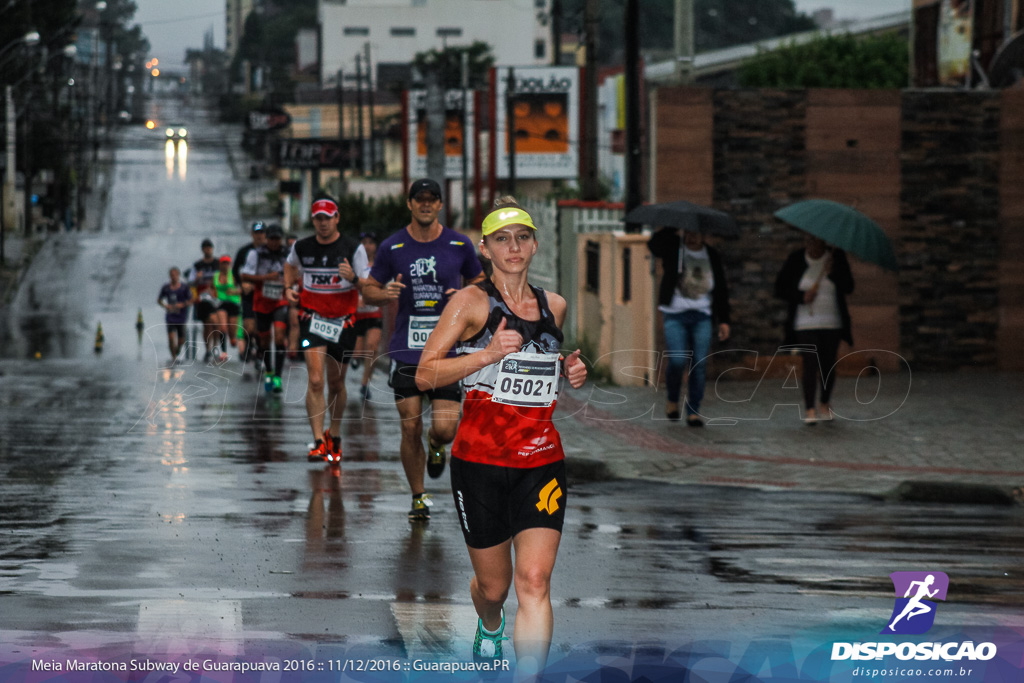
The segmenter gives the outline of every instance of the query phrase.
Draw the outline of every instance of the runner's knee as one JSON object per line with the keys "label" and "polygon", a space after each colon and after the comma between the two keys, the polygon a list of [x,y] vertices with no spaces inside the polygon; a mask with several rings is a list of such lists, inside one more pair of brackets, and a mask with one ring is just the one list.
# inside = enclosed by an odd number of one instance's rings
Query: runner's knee
{"label": "runner's knee", "polygon": [[401,421],[401,428],[402,438],[408,440],[417,440],[422,438],[422,419],[418,417]]}
{"label": "runner's knee", "polygon": [[515,581],[517,595],[521,598],[528,596],[534,599],[543,599],[547,597],[550,591],[551,571],[545,568],[534,566],[516,568]]}
{"label": "runner's knee", "polygon": [[502,604],[506,601],[509,590],[509,586],[499,579],[487,580],[477,576],[476,578],[478,594],[486,601],[493,604]]}
{"label": "runner's knee", "polygon": [[316,373],[310,373],[308,377],[308,389],[310,392],[322,394],[325,386],[325,381],[322,375],[317,377]]}

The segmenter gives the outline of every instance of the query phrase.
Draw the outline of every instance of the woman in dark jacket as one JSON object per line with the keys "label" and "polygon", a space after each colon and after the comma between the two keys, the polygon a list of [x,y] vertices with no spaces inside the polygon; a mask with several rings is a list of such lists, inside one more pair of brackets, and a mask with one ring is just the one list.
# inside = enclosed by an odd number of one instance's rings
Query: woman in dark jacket
{"label": "woman in dark jacket", "polygon": [[[848,260],[841,249],[829,249],[827,243],[808,233],[804,240],[804,248],[791,252],[778,276],[775,285],[775,295],[788,303],[785,327],[785,344],[790,345],[796,344],[808,350],[800,350],[803,358],[802,386],[805,404],[804,423],[814,426],[819,418],[832,419],[830,399],[836,378],[834,370],[840,340],[852,345],[851,323],[846,298],[855,288]],[[815,395],[819,385],[821,389],[819,411],[815,411]]]}
{"label": "woman in dark jacket", "polygon": [[662,228],[653,234],[647,245],[651,253],[662,261],[664,275],[659,292],[659,309],[662,313],[668,363],[666,376],[667,394],[666,416],[674,421],[680,419],[679,402],[682,382],[688,363],[690,368],[685,407],[687,425],[697,427],[704,426],[698,411],[704,394],[706,375],[706,358],[710,350],[713,328],[717,325],[717,338],[722,342],[730,336],[730,310],[727,283],[720,256],[715,249],[704,244],[702,234],[670,228]]}

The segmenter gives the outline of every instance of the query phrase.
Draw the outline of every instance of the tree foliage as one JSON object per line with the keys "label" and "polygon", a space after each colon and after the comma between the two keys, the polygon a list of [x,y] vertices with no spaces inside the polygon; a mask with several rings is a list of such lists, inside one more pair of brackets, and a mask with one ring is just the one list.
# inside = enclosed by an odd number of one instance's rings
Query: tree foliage
{"label": "tree foliage", "polygon": [[436,69],[441,75],[441,85],[446,88],[459,88],[461,84],[461,56],[464,52],[468,54],[469,84],[470,89],[481,89],[487,87],[489,70],[494,66],[495,59],[490,47],[486,42],[476,41],[469,46],[456,46],[446,47],[440,50],[434,49],[416,54],[413,60],[413,66],[421,75]]}
{"label": "tree foliage", "polygon": [[300,28],[317,28],[317,0],[299,0],[277,1],[267,0],[261,10],[253,10],[246,19],[237,52],[232,63],[232,73],[237,81],[243,77],[242,62],[247,61],[254,67],[268,68],[273,100],[289,99],[293,89],[292,73],[295,61],[295,39]]}
{"label": "tree foliage", "polygon": [[228,88],[227,78],[228,58],[226,51],[207,45],[202,49],[186,49],[185,63],[201,65],[199,72],[201,91],[210,94],[227,92]]}
{"label": "tree foliage", "polygon": [[905,88],[908,83],[908,44],[905,38],[893,34],[859,39],[848,34],[824,37],[803,45],[792,45],[770,52],[765,52],[742,66],[738,75],[740,84],[749,87],[806,88],[812,87],[877,89],[886,88]]}
{"label": "tree foliage", "polygon": [[362,232],[373,232],[379,241],[410,222],[410,212],[404,196],[366,197],[363,193],[353,194],[349,193],[335,200],[341,214],[346,217],[341,226],[341,231],[355,239]]}
{"label": "tree foliage", "polygon": [[[703,52],[813,29],[815,25],[811,18],[796,11],[793,0],[694,0],[694,40],[696,52]],[[640,34],[641,50],[650,55],[664,54],[674,48],[674,0],[641,0],[640,5]],[[599,30],[597,54],[599,63],[606,65],[621,63],[624,42],[623,23],[625,0],[599,0]],[[587,0],[562,0],[563,12],[563,31],[578,34],[582,38],[584,34],[584,7]]]}

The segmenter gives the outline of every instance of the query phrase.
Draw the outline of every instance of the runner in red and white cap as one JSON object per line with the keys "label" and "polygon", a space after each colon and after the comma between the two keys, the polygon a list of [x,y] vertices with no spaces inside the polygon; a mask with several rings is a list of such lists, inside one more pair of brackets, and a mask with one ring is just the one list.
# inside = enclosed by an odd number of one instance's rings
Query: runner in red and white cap
{"label": "runner in red and white cap", "polygon": [[[288,301],[300,307],[300,347],[304,352],[308,375],[306,406],[315,444],[307,456],[310,461],[340,462],[341,456],[341,419],[346,404],[345,373],[354,348],[355,336],[352,322],[359,300],[358,279],[349,261],[354,251],[354,245],[340,235],[338,228],[340,218],[336,203],[330,199],[319,199],[312,204],[312,219],[315,235],[296,241],[285,263],[284,275],[285,293]],[[325,429],[324,416],[330,410],[330,423]],[[328,397],[324,401],[325,372]]]}

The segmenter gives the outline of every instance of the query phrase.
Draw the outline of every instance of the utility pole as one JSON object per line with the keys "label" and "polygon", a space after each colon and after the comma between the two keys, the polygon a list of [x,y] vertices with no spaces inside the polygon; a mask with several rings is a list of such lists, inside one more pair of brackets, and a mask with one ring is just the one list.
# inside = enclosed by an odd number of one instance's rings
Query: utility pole
{"label": "utility pole", "polygon": [[[632,209],[642,204],[642,160],[640,106],[639,11],[639,0],[626,0],[624,21],[625,33],[625,116],[626,156],[625,165],[626,177],[625,208],[627,213]],[[641,228],[639,224],[627,223],[626,232],[639,232]]]}
{"label": "utility pole", "polygon": [[[0,229],[5,229],[7,220],[6,215],[8,207],[13,208],[15,203],[16,153],[16,119],[15,106],[13,98],[13,88],[10,84],[5,89],[6,135],[6,164],[3,188],[4,218],[5,223]],[[16,225],[16,210],[11,213],[11,223]]]}
{"label": "utility pole", "polygon": [[369,171],[371,176],[375,173],[376,165],[375,132],[375,115],[374,111],[375,99],[375,89],[374,80],[372,76],[371,61],[371,53],[370,42],[365,42],[365,56],[367,83],[368,104],[369,142]]}
{"label": "utility pole", "polygon": [[675,0],[675,31],[674,40],[675,62],[675,72],[678,84],[687,84],[692,82],[694,53],[694,0]]}
{"label": "utility pole", "polygon": [[462,182],[462,225],[464,230],[468,230],[469,226],[468,199],[468,141],[469,137],[468,122],[468,107],[469,55],[464,49],[461,53],[461,79],[462,101],[461,124],[462,139],[461,160]]}
{"label": "utility pole", "polygon": [[598,180],[597,135],[598,109],[597,84],[597,62],[598,0],[586,0],[584,19],[585,41],[585,57],[586,61],[584,81],[585,98],[584,111],[585,120],[584,125],[585,129],[583,151],[583,173],[581,190],[582,200],[597,200],[599,195]]}
{"label": "utility pole", "polygon": [[337,73],[336,88],[338,111],[338,133],[339,145],[342,152],[339,158],[338,164],[339,182],[339,198],[346,193],[346,186],[345,169],[351,151],[347,148],[344,127],[344,109],[343,70],[339,69]]}
{"label": "utility pole", "polygon": [[428,65],[425,76],[426,82],[426,94],[424,103],[426,118],[427,176],[440,184],[446,178],[446,158],[444,146],[445,113],[444,94],[437,63]]}
{"label": "utility pole", "polygon": [[356,67],[358,123],[359,155],[359,168],[362,175],[365,175],[366,167],[365,161],[364,138],[363,99],[363,94],[362,87],[363,77],[361,61],[361,54],[357,53],[355,57]]}
{"label": "utility pole", "polygon": [[552,47],[552,64],[555,66],[561,66],[562,38],[562,9],[561,0],[551,0],[551,7]]}
{"label": "utility pole", "polygon": [[516,92],[516,84],[514,72],[514,68],[509,67],[506,89],[506,123],[508,146],[509,174],[509,194],[514,196],[516,191],[516,149],[514,97]]}

